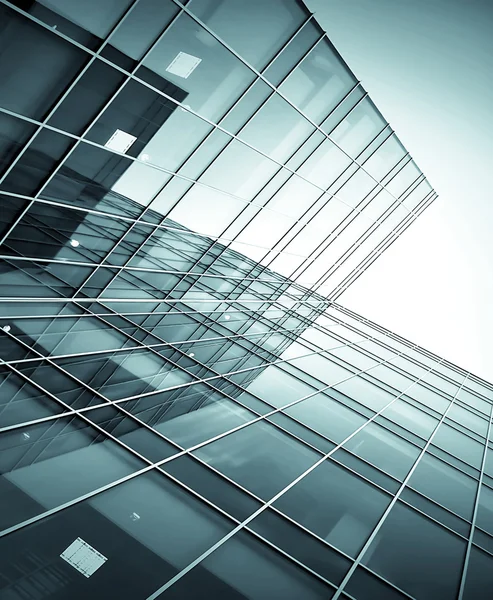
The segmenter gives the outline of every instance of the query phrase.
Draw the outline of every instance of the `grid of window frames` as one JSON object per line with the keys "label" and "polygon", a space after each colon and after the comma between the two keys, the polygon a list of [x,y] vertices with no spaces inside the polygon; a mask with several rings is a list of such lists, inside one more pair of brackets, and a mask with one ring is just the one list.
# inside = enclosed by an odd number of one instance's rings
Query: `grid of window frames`
{"label": "grid of window frames", "polygon": [[491,386],[332,302],[436,197],[432,189],[304,6],[292,0],[273,3],[208,0],[99,2],[0,0],[1,253],[0,524],[0,593],[10,598],[141,598],[210,596],[233,598],[483,598],[491,588],[493,465]]}
{"label": "grid of window frames", "polygon": [[[80,5],[73,0],[1,0],[2,48],[0,119],[1,160],[0,191],[14,201],[13,209],[0,232],[4,242],[41,200],[79,207],[103,209],[98,204],[107,189],[122,194],[138,203],[135,219],[145,222],[151,209],[200,234],[214,237],[222,244],[303,285],[335,297],[437,197],[432,188],[306,8],[295,0],[278,0],[274,3],[206,0],[183,3],[173,0],[120,0]],[[207,253],[214,260],[216,246]]]}

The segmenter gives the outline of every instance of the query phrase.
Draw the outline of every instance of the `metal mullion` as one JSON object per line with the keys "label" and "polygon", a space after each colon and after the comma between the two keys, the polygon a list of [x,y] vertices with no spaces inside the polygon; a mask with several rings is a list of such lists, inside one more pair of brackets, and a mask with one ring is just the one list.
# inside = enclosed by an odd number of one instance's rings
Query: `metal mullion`
{"label": "metal mullion", "polygon": [[[59,301],[64,303],[68,303],[72,301],[70,298],[63,297],[58,289],[52,285],[54,282],[46,283],[38,276],[45,273],[45,271],[35,273],[31,273],[20,266],[21,267],[15,266],[17,270],[21,271],[39,284],[37,287],[42,287],[53,291],[53,292],[59,296],[50,298],[55,301]],[[71,288],[72,286],[57,276],[52,273],[48,273],[53,279],[57,280],[67,287]],[[32,298],[31,302],[42,301],[46,300],[42,297],[38,298],[34,297],[30,297]],[[23,298],[15,298],[13,302],[22,302]],[[10,263],[11,258],[9,255],[8,259],[4,259],[6,263]],[[32,260],[31,265],[36,267],[36,261]],[[27,297],[24,296],[24,301],[27,301]],[[0,302],[3,302],[2,298],[0,298]]]}
{"label": "metal mullion", "polygon": [[[104,486],[100,488],[48,511],[9,528],[0,533],[0,537],[6,535],[58,512],[114,487],[119,484],[131,479],[150,470],[153,467],[146,467],[142,469]],[[241,429],[248,425],[261,420],[276,413],[309,397],[333,386],[326,386],[324,389],[316,391],[308,396],[300,399],[282,407],[274,410],[258,419],[256,419],[246,425],[244,424],[237,426],[225,434],[221,434],[212,438],[208,441],[197,444],[189,448],[187,452],[191,452],[205,445]],[[183,451],[155,463],[154,466],[159,466],[173,459],[183,455],[186,451]],[[363,426],[359,428],[338,446],[335,447],[330,453],[334,452],[345,443],[354,435],[359,432]],[[379,410],[375,417],[386,409],[388,405]],[[35,386],[46,393],[42,387],[33,383]],[[332,385],[339,385],[344,380]],[[182,385],[179,386],[173,386],[174,388],[183,387]],[[111,403],[116,404],[121,401],[116,402]],[[388,361],[382,361],[383,364]],[[373,417],[368,422],[374,419]],[[359,371],[362,373],[366,371]]]}
{"label": "metal mullion", "polygon": [[[257,398],[257,396],[241,385],[234,382],[226,378],[229,375],[253,371],[259,369],[264,369],[269,366],[290,362],[285,359],[280,359],[266,364],[239,370],[216,376],[199,379],[181,384],[177,384],[165,389],[123,398],[111,402],[119,403],[159,394],[165,392],[192,386],[202,383],[208,384],[213,389],[221,394],[226,395],[209,384],[211,380],[222,379],[248,394]],[[298,403],[317,394],[341,384],[376,367],[383,364],[389,363],[403,353],[401,353],[391,359],[385,360],[364,370],[360,370],[354,373],[338,382],[324,386],[303,397],[275,410],[264,417],[273,414]],[[296,359],[323,353],[325,351],[320,351],[301,356]],[[353,344],[347,344],[348,347]]]}
{"label": "metal mullion", "polygon": [[[364,161],[365,163],[373,157],[382,147],[386,142],[394,136],[399,141],[397,137],[396,133],[392,128],[388,122],[386,125],[361,152],[359,153],[358,158],[376,141],[378,137],[383,134],[387,128],[391,131],[370,153]],[[403,159],[406,156],[410,153],[406,151],[406,152],[393,166],[380,181],[382,182],[388,175]]]}
{"label": "metal mullion", "polygon": [[[179,107],[186,111],[200,118],[229,137],[237,141],[280,167],[280,170],[284,169],[293,175],[309,183],[324,192],[323,188],[313,183],[295,170],[276,160],[235,135],[224,129],[219,125],[182,106],[173,99],[144,81],[139,79],[135,76],[129,75],[129,80],[131,79],[150,89],[156,94],[164,97],[168,100],[173,102]],[[245,204],[250,205],[257,206],[254,202],[225,191],[166,168],[149,162],[144,162],[139,159],[126,155],[124,155],[128,161],[143,164],[153,169],[173,176],[193,184],[213,190],[219,193],[233,198]],[[122,154],[89,139],[62,130],[49,125],[42,125],[42,127],[91,146],[102,149],[118,156],[122,156]],[[40,124],[40,122],[28,117],[0,107],[0,112],[5,112],[14,116],[18,119]],[[141,216],[143,216],[148,210],[152,210],[152,202],[146,207]],[[353,210],[357,210],[346,202],[338,198],[338,200],[349,207]],[[278,213],[276,209],[259,206],[271,212]],[[2,192],[13,196],[20,197],[24,195],[8,192]],[[324,193],[333,197],[337,197],[326,190]],[[108,61],[103,61],[106,62],[116,68],[116,66]],[[34,196],[34,200],[43,200]],[[118,69],[126,74],[128,73],[122,69]],[[43,187],[48,186],[48,180]],[[75,146],[71,149],[70,154],[75,148]],[[138,218],[135,222],[141,222]],[[64,160],[69,157],[68,153]],[[103,60],[103,56],[98,59]],[[53,176],[57,174],[54,171]],[[153,224],[155,228],[158,225]],[[38,194],[42,193],[41,189]]]}
{"label": "metal mullion", "polygon": [[[320,256],[343,232],[347,230],[360,214],[366,217],[368,226],[365,232],[361,234],[343,254],[338,260],[351,250],[356,248],[364,242],[360,241],[364,236],[368,237],[382,225],[391,213],[381,218],[393,206],[392,213],[397,207],[402,205],[395,202],[390,206],[374,221],[366,216],[364,211],[378,195],[381,191],[374,195],[375,186],[357,206],[365,205],[357,215],[350,214],[346,216],[350,218],[342,228],[336,233],[337,229],[344,223],[342,221],[318,246],[290,276],[295,279],[299,277],[320,258]],[[321,276],[315,284],[305,284],[308,285],[317,285],[324,276]],[[356,176],[356,172],[350,177]],[[335,264],[329,270],[333,269]],[[401,224],[399,222],[396,227]],[[327,203],[325,203],[321,210]],[[315,253],[318,253],[315,257]]]}
{"label": "metal mullion", "polygon": [[[43,121],[37,122],[38,129],[25,144],[24,148],[12,162],[4,174],[0,176],[0,185],[12,170],[30,145],[40,132],[44,124],[47,124],[49,120],[58,108],[85,73],[98,57],[100,53],[104,50],[108,42],[113,35],[119,28],[123,22],[139,2],[139,0],[133,0],[132,4],[124,13],[118,22],[112,28],[109,34],[103,42],[98,50],[90,52],[91,57],[88,62],[69,85],[47,114]],[[53,29],[46,24],[9,2],[1,0],[2,3],[29,20],[36,22],[39,25],[43,25],[44,28],[53,33]],[[60,35],[58,30],[55,35]],[[27,118],[34,123],[34,120]],[[65,35],[59,36],[65,38]]]}
{"label": "metal mullion", "polygon": [[[164,342],[165,340],[159,336],[154,333],[150,332],[144,325],[137,325],[132,322],[128,319],[122,315],[118,315],[126,320],[131,322],[133,326],[137,326],[140,329],[153,336],[157,339],[159,339]],[[214,321],[208,325],[209,329],[215,330],[214,329],[215,324],[221,326]],[[246,334],[235,334],[235,336],[239,338],[239,342]],[[116,314],[120,314],[112,309],[108,309]],[[293,331],[297,330],[299,328],[295,328]],[[220,337],[224,338],[227,336],[222,336]],[[266,324],[269,325],[269,323]]]}
{"label": "metal mullion", "polygon": [[[133,0],[132,4],[124,13],[120,19],[112,29],[97,51],[93,53],[91,57],[72,82],[68,86],[44,119],[38,129],[25,144],[23,149],[11,163],[4,174],[0,178],[0,184],[4,181],[41,131],[45,123],[47,123],[72,90],[78,83],[83,76],[97,59],[112,37],[135,7],[140,0]],[[21,213],[0,240],[1,246],[13,230],[30,208],[33,202],[31,202]],[[77,143],[71,148],[51,175],[36,194],[38,196],[48,184],[64,162],[77,146],[79,142],[75,142]],[[21,14],[26,18],[27,13],[17,10]],[[9,3],[6,3],[11,8],[15,7]],[[85,134],[89,128],[84,131]],[[51,30],[47,26],[46,29]],[[91,126],[95,123],[91,122]]]}
{"label": "metal mullion", "polygon": [[[168,390],[181,388],[196,384],[197,383],[205,383],[210,379],[219,379],[218,375],[213,377],[204,379],[192,382],[188,382],[185,384],[181,384],[168,388]],[[157,391],[149,393],[144,394],[140,394],[132,398],[132,397],[128,398],[124,398],[117,401],[111,401],[114,402],[120,402],[127,401],[133,399],[137,399],[141,397],[146,396],[154,395],[162,392],[167,390],[157,390]],[[241,386],[240,385],[233,382],[230,382],[238,388],[250,394],[256,396],[250,392],[246,389]],[[238,372],[241,372],[253,370],[259,368],[266,368],[264,367],[268,365],[261,365],[263,366],[245,369]],[[338,384],[333,384],[329,386],[324,386],[326,387],[321,390],[315,390],[313,394],[310,394],[310,396],[330,387],[331,387]],[[281,362],[287,362],[285,361],[275,361],[272,363],[268,363],[271,364],[275,364]],[[225,379],[229,382],[225,377],[226,376],[220,376],[220,377]],[[350,378],[349,379],[356,375],[357,373],[356,374],[352,374]],[[218,391],[222,394],[221,390],[216,390],[217,392]],[[320,352],[316,353],[311,353],[314,354],[319,354]],[[391,360],[395,359],[395,357],[394,356]],[[215,391],[214,386],[210,386],[214,389]],[[298,401],[293,402],[297,404]],[[372,368],[378,365],[374,365]],[[229,375],[233,373],[231,373],[226,374]],[[346,344],[349,345],[353,345],[351,344]],[[389,362],[387,361],[382,361],[385,362]],[[348,378],[347,378],[342,381],[344,381]]]}
{"label": "metal mullion", "polygon": [[[367,230],[363,233],[360,236],[335,262],[318,280],[315,284],[309,284],[314,286],[314,289],[317,289],[324,285],[337,271],[354,253],[378,228],[372,223]],[[370,251],[370,256],[374,255],[377,251],[378,247],[384,242],[390,239],[399,229],[405,221],[402,221],[397,224],[377,246]],[[393,210],[386,216],[380,225],[396,210],[397,206],[394,206]],[[356,269],[354,269],[346,277],[351,276]],[[303,271],[296,276],[301,277],[305,271]],[[390,207],[384,212],[388,212],[391,207]],[[362,262],[368,258],[367,256]]]}
{"label": "metal mullion", "polygon": [[[184,367],[175,362],[170,359],[166,358],[149,346],[142,346],[159,357],[161,359],[166,361],[195,378],[197,378],[197,376]],[[195,360],[195,362],[205,367],[208,371],[214,373],[219,377],[226,379],[226,376],[230,373],[221,374],[216,371],[210,366]],[[108,322],[102,317],[96,317],[116,329],[120,331],[130,339],[137,341],[134,337]],[[180,349],[175,347],[173,343],[167,343],[167,346],[178,352],[184,356],[187,356],[187,353]],[[165,340],[159,336],[151,333],[154,337],[159,340],[165,343]],[[150,333],[147,329],[139,325],[136,327],[148,333]],[[258,356],[256,352],[248,348],[244,349]],[[142,396],[146,396],[148,394],[143,392]],[[264,358],[259,356],[260,360],[265,360]],[[217,389],[213,386],[214,389]]]}
{"label": "metal mullion", "polygon": [[384,523],[388,515],[397,502],[400,496],[406,487],[408,482],[414,473],[420,462],[430,445],[438,429],[443,422],[447,414],[454,403],[454,401],[462,388],[467,378],[467,374],[463,382],[459,385],[454,397],[445,411],[413,465],[408,474],[404,479],[399,489],[390,503],[361,550],[355,560],[338,589],[333,600],[338,600],[345,586],[356,569]]}
{"label": "metal mullion", "polygon": [[467,544],[459,589],[458,600],[462,600],[464,596],[465,587],[473,540],[474,534],[476,527],[477,516],[479,511],[479,502],[482,489],[482,484],[484,476],[488,449],[489,440],[492,429],[491,427],[493,418],[493,405],[491,409],[484,447],[477,490],[475,498],[472,518],[469,538]]}
{"label": "metal mullion", "polygon": [[[316,462],[269,500],[249,517],[243,521],[240,525],[227,534],[178,573],[174,577],[148,597],[146,600],[154,600],[197,565],[201,562],[231,538],[236,533],[247,526],[250,522],[270,506],[287,492],[295,485],[320,465],[351,439],[369,423],[371,422],[392,403],[395,399],[380,410],[364,424],[358,428],[344,440],[333,448],[330,452],[322,456],[320,460]],[[352,569],[354,569],[354,563]]]}
{"label": "metal mullion", "polygon": [[[182,4],[176,0],[171,1],[180,7],[182,11],[190,16],[205,29],[243,63],[251,70],[257,74],[257,79],[262,79],[267,85],[273,89],[300,114],[307,120],[311,122],[319,132],[320,131],[327,139],[331,139],[319,126],[314,123],[299,109],[294,105],[274,86],[258,72],[252,67],[240,56],[203,23],[196,17]],[[182,106],[175,99],[156,89],[148,83],[141,80],[130,72],[123,69],[102,56],[97,56],[98,59],[106,63],[130,78],[135,80],[164,97],[170,100],[179,106]],[[20,13],[25,17],[33,21],[47,29],[52,30],[48,26],[31,15],[22,11],[5,0],[1,1]],[[96,56],[94,52],[85,47],[57,31],[51,32],[61,37],[67,41],[80,48],[92,56]],[[232,135],[204,117],[196,113],[192,110],[185,108],[183,109],[187,111],[221,130],[228,135]],[[338,55],[341,61],[350,73],[351,71],[342,58]],[[341,149],[341,151],[349,157],[352,162],[356,162],[351,157]],[[252,149],[256,150],[253,146]],[[365,172],[367,171],[363,168]]]}
{"label": "metal mullion", "polygon": [[[161,303],[166,304],[171,303],[186,304],[187,300],[183,300],[183,298],[163,299],[155,298],[109,298],[79,297],[75,298],[65,297],[24,297],[6,296],[0,298],[0,303],[9,303],[13,302],[26,303],[33,303],[37,301],[51,303],[55,303],[59,302],[68,303],[72,302],[79,303],[103,303],[114,302],[137,303],[142,302],[159,304]],[[278,302],[274,300],[232,300],[225,298],[213,299],[215,300],[200,299],[200,303],[227,304],[245,304],[254,303],[256,304],[260,302],[272,304]],[[309,300],[298,300],[293,303],[302,305],[306,304],[310,306]],[[187,301],[195,302],[193,299]],[[328,305],[331,302],[327,300]]]}
{"label": "metal mullion", "polygon": [[[300,109],[293,104],[281,91],[268,80],[256,69],[251,65],[229,45],[217,35],[214,31],[178,0],[172,0],[172,2],[182,9],[185,13],[217,40],[223,46],[237,58],[249,69],[252,71],[270,87],[276,91],[280,96],[306,120],[314,127],[324,135],[327,139],[331,139],[328,134],[324,131]],[[383,187],[381,183],[379,182],[361,165],[346,152],[333,140],[331,140],[350,160],[370,176],[379,186]],[[352,72],[340,55],[341,62],[352,75]]]}
{"label": "metal mullion", "polygon": [[[195,155],[206,142],[212,134],[214,132],[218,130],[227,134],[230,138],[225,146],[202,171],[200,175],[196,179],[194,183],[199,183],[200,178],[234,140],[240,141],[236,134],[232,134],[228,132],[221,127],[219,125],[234,107],[236,103],[240,101],[259,79],[258,76],[244,92],[230,109],[219,120],[218,124],[213,123],[213,128],[180,166],[177,170],[177,172]],[[152,236],[154,232],[151,232],[136,251],[128,259],[125,264],[126,266],[139,253]],[[253,117],[275,93],[274,90],[265,101],[255,110],[253,114],[240,129],[239,132],[249,124]],[[175,206],[177,206],[183,197],[183,194],[180,199],[162,216],[166,219]],[[259,153],[266,158],[271,159],[266,154],[262,153],[252,146],[248,145],[249,147]],[[283,47],[273,58],[263,70],[267,69],[284,47]],[[253,201],[247,201],[246,200],[246,205],[240,214],[251,204],[253,204]],[[106,290],[113,280],[111,280],[106,286],[102,293]],[[284,168],[282,164],[276,161],[272,161],[280,165],[280,169]],[[215,243],[213,243],[211,247],[205,252],[207,253],[214,247]],[[303,24],[302,27],[311,19],[311,15]],[[166,182],[157,195],[162,191],[168,182]],[[316,45],[324,36],[323,36],[314,44]],[[193,265],[196,266],[200,260],[200,259]],[[113,278],[114,279],[118,277],[119,273]],[[146,209],[152,205],[152,201]],[[178,282],[175,287],[181,283],[182,282]],[[230,223],[225,231],[230,227]],[[263,210],[261,206],[259,210]]]}
{"label": "metal mullion", "polygon": [[[208,379],[224,379],[227,381],[230,381],[225,377],[231,373],[223,374],[218,374],[210,378],[201,379],[191,372],[190,372],[185,368],[173,361],[164,357],[158,352],[149,346],[141,345],[146,349],[168,363],[169,363],[176,367],[180,370],[185,372],[197,381],[192,382],[188,382],[188,386],[189,385],[201,382],[206,383],[207,386],[212,388],[215,391],[219,393],[225,395],[213,385],[207,382]],[[128,338],[134,340],[135,338],[129,334],[125,332],[116,326],[108,323],[111,327],[119,331]],[[154,390],[156,391],[145,393],[139,394],[139,397],[144,397],[149,395],[153,395],[160,393],[167,390]],[[210,372],[215,372],[212,368],[199,362],[200,361],[194,361],[200,364]],[[169,343],[167,344],[181,354],[186,355],[186,353],[181,350],[174,348],[173,344]],[[100,320],[106,323],[105,319],[102,317],[96,317]],[[156,339],[163,339],[153,334]],[[237,402],[235,399],[228,395],[229,397]],[[261,360],[266,360],[260,356]],[[147,332],[143,327],[142,329]],[[183,387],[182,385],[177,387]],[[246,391],[243,387],[243,391]],[[252,350],[246,349],[250,351]],[[254,354],[256,353],[252,352]],[[235,385],[240,386],[236,384]]]}
{"label": "metal mullion", "polygon": [[[0,429],[0,433],[11,430],[17,429],[28,425],[46,421],[51,420],[59,419],[62,415],[53,415],[50,416],[31,421],[2,428]],[[291,432],[280,425],[275,423],[276,422],[269,421],[269,423],[280,429],[298,440],[314,449],[318,452],[321,451],[302,438]],[[108,402],[112,401],[105,401],[103,405],[87,407],[80,409],[72,409],[70,412],[64,413],[63,416],[67,416],[71,412],[75,414],[79,411],[86,412],[93,410],[97,410],[97,409],[108,405]],[[289,419],[300,424],[310,431],[316,434],[332,443],[334,442],[328,438],[325,434],[320,433],[316,431],[311,427],[302,423],[295,418],[289,415]],[[392,432],[395,435],[402,439],[402,436],[394,432],[385,425],[380,425],[385,429]],[[140,420],[132,414],[130,415],[132,419],[140,423]],[[396,398],[397,399],[405,393],[401,392]],[[361,459],[364,463],[370,464],[365,459]],[[356,409],[352,408],[353,411],[357,413],[360,412]],[[252,412],[256,413],[256,411],[251,408]],[[442,459],[438,459],[444,462],[447,462]],[[366,417],[363,413],[359,413],[361,414]],[[412,442],[409,442],[414,445],[416,445]],[[196,457],[198,461],[201,460]],[[127,412],[125,411],[122,410],[122,412]],[[388,475],[392,478],[394,477]],[[352,454],[351,452],[347,450],[349,452]]]}
{"label": "metal mullion", "polygon": [[[17,470],[19,465],[23,462],[25,458],[34,447],[37,444],[42,440],[39,439],[32,443],[23,451],[21,456],[16,461],[9,469],[10,472]],[[36,449],[36,457],[30,460],[31,464],[34,464],[34,461],[37,461],[42,454],[44,449],[40,450]],[[47,431],[53,428],[54,423],[49,423]],[[66,427],[68,423],[65,423],[62,430]],[[47,445],[51,442],[53,438],[50,438]]]}
{"label": "metal mullion", "polygon": [[[336,227],[329,236],[324,239],[314,251],[311,255],[306,258],[304,262],[308,261],[306,260],[311,260],[310,264],[311,264],[315,261],[317,257],[313,260],[313,255],[321,246],[325,244],[337,229],[337,227]],[[373,221],[374,220],[368,218],[369,224],[369,228],[370,230],[373,226],[374,227],[373,231],[374,231],[378,228],[374,226],[376,225],[380,225],[384,223],[386,216],[383,220],[379,220],[382,218],[380,217],[375,220]],[[322,208],[324,208],[330,200],[328,200],[310,219],[305,225],[305,226],[313,220],[318,214]],[[345,229],[356,219],[358,215],[354,216],[353,215],[351,219],[337,235],[339,235]],[[358,214],[363,214],[364,216],[364,209],[372,202],[374,198],[373,198],[360,210],[358,210]],[[360,204],[374,192],[377,188],[378,187],[374,187],[367,195],[366,198],[364,198]],[[394,202],[393,205],[395,210],[399,204],[403,206],[403,203],[399,200],[398,203]],[[291,275],[292,278],[296,272],[300,269],[302,265],[300,265]],[[324,247],[322,251],[326,249],[332,242],[332,241]],[[407,190],[405,190],[399,197],[400,199],[404,195]],[[353,213],[351,212],[346,218],[350,217]],[[292,240],[290,240],[290,242],[284,246],[285,249]],[[357,172],[356,170],[355,172],[349,179],[354,176]],[[407,210],[409,214],[412,214],[412,211]],[[385,186],[383,189],[389,193]],[[302,230],[296,235],[298,235],[304,230]],[[400,170],[395,174],[397,175],[400,171]],[[409,162],[412,160],[410,157]],[[333,197],[337,198],[337,195]],[[408,214],[406,218],[410,216]],[[375,197],[378,195],[376,193]],[[383,190],[381,190],[378,193],[379,193]],[[355,210],[354,208],[353,211]]]}
{"label": "metal mullion", "polygon": [[[335,321],[340,325],[347,328],[356,333],[362,333],[354,325],[347,323],[342,319],[331,315],[331,319]],[[382,338],[375,338],[374,340],[377,345],[380,345],[386,349],[395,353],[396,349],[382,340]],[[406,359],[410,362],[421,368],[429,369],[429,366],[424,363],[419,362],[419,360],[413,357],[406,356]],[[427,383],[427,385],[434,389],[430,390],[442,394],[447,393],[437,389],[431,384]],[[440,376],[450,383],[456,386],[457,382],[450,380],[445,376],[437,372]],[[409,372],[404,371],[403,367],[398,367],[407,374],[414,377],[414,375]],[[329,332],[330,335],[335,336],[338,334],[336,333]],[[412,344],[407,347],[411,350]],[[450,400],[450,397],[445,397],[446,400]],[[387,338],[392,336],[392,331],[390,336],[384,336]],[[384,334],[384,330],[379,332]],[[438,363],[438,360],[434,361]],[[371,351],[365,350],[367,352]]]}

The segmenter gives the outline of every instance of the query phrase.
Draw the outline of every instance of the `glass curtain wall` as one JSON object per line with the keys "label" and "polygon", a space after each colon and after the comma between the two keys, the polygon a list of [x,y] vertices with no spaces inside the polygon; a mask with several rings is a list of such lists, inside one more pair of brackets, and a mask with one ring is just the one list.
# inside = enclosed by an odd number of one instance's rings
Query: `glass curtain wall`
{"label": "glass curtain wall", "polygon": [[435,199],[435,192],[304,5],[296,1],[140,0],[134,1],[0,0],[0,555],[0,599],[125,598],[134,599],[214,597],[223,598],[488,598],[493,550],[491,503],[493,496],[492,386],[336,304],[336,297]]}

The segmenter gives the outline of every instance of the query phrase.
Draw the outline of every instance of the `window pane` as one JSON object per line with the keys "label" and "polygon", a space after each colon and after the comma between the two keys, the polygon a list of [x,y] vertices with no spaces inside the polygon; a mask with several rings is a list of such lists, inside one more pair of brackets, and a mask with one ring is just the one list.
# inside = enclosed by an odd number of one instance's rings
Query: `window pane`
{"label": "window pane", "polygon": [[380,182],[404,156],[406,152],[401,143],[394,134],[384,142],[370,157],[364,164],[364,168],[374,177]]}
{"label": "window pane", "polygon": [[351,577],[345,588],[350,594],[359,600],[400,600],[406,597],[380,579],[370,573],[362,567],[358,567]]}
{"label": "window pane", "polygon": [[477,519],[476,524],[487,532],[493,535],[493,490],[482,484],[479,500]]}
{"label": "window pane", "polygon": [[493,586],[493,557],[481,551],[477,548],[473,546],[471,549],[468,565],[463,598],[466,600],[490,600],[491,596],[491,590]]}
{"label": "window pane", "polygon": [[[4,521],[9,521],[10,526],[44,511],[58,506],[132,473],[146,465],[129,452],[78,418],[69,418],[29,425],[21,430],[12,430],[0,434],[0,466],[1,478],[8,492],[0,496],[0,502]],[[17,496],[21,498],[20,502],[15,501]]]}
{"label": "window pane", "polygon": [[261,506],[260,502],[220,475],[202,463],[191,456],[185,455],[164,464],[160,469],[168,473],[241,522],[247,518]]}
{"label": "window pane", "polygon": [[388,505],[390,497],[343,468],[330,461],[326,461],[317,467],[274,503],[276,507],[328,542],[351,556],[356,556],[363,546],[371,532]]}
{"label": "window pane", "polygon": [[288,159],[315,130],[312,125],[284,100],[277,94],[272,96],[248,124],[239,134],[240,138],[274,159],[282,162]]}
{"label": "window pane", "polygon": [[347,395],[361,404],[375,411],[379,411],[393,400],[395,396],[368,381],[365,380],[363,375],[349,379],[342,383],[335,386],[334,389],[338,390]]}
{"label": "window pane", "polygon": [[345,444],[344,447],[390,474],[402,480],[410,470],[419,454],[420,449],[392,433],[373,423],[369,423],[358,433]]}
{"label": "window pane", "polygon": [[458,591],[466,543],[443,528],[401,504],[397,504],[392,510],[363,558],[363,563],[414,597],[433,600],[440,599],[455,599]]}
{"label": "window pane", "polygon": [[433,439],[433,445],[437,446],[454,456],[466,462],[479,469],[480,468],[483,455],[483,446],[477,442],[453,428],[445,424],[441,424],[436,434]]}
{"label": "window pane", "polygon": [[447,417],[475,432],[485,437],[486,435],[488,424],[487,420],[484,419],[470,411],[463,408],[456,403],[455,402],[448,412]]}
{"label": "window pane", "polygon": [[357,157],[359,153],[363,150],[384,127],[386,123],[382,116],[371,100],[367,97],[360,102],[356,107],[333,131],[330,136],[339,146],[353,158]]}
{"label": "window pane", "polygon": [[[2,62],[0,68],[0,88],[1,105],[10,110],[37,119],[42,119],[87,61],[89,57],[85,52],[44,28],[2,5],[0,9],[0,20],[3,26],[2,45]],[[110,18],[118,19],[118,11],[111,11]],[[81,6],[81,11],[90,16],[91,11]],[[50,68],[45,68],[48,63]]]}
{"label": "window pane", "polygon": [[439,421],[421,411],[403,400],[398,400],[382,412],[383,416],[414,433],[421,436],[427,440]]}
{"label": "window pane", "polygon": [[[23,598],[40,598],[40,589],[49,591],[41,597],[82,598],[106,599],[109,594],[121,598],[145,598],[174,576],[231,530],[230,522],[161,474],[147,473],[26,527],[0,540],[0,552],[2,556],[2,569],[11,574],[11,581],[16,584],[18,590],[24,591]],[[79,538],[107,559],[91,576],[82,576],[80,570],[61,558],[60,554]],[[18,490],[17,499],[22,502],[24,494]]]}
{"label": "window pane", "polygon": [[312,120],[319,124],[353,86],[356,82],[356,78],[348,70],[327,39],[323,40],[315,47],[279,88],[282,93]]}
{"label": "window pane", "polygon": [[301,598],[309,600],[331,599],[333,590],[268,546],[245,531],[240,531],[216,550],[164,593],[167,598],[181,600],[185,598],[205,597],[212,598],[238,600],[246,598],[253,600],[263,600],[267,598],[280,598],[288,600],[297,600]]}
{"label": "window pane", "polygon": [[[171,2],[159,0],[140,0],[115,33],[111,38],[111,45],[121,51],[126,55],[133,59],[137,60],[141,59],[144,54],[178,12],[178,7]],[[63,3],[66,0],[56,0]]]}
{"label": "window pane", "polygon": [[318,394],[317,395],[307,399],[285,410],[286,413],[325,436],[334,442],[340,443],[368,420],[366,418],[344,406],[326,395]]}
{"label": "window pane", "polygon": [[314,392],[315,389],[277,367],[271,366],[264,370],[248,387],[248,391],[259,396],[277,408],[283,406],[310,394]]}
{"label": "window pane", "polygon": [[194,452],[201,459],[262,498],[269,499],[302,473],[320,458],[319,454],[311,450],[271,425],[262,422],[258,422],[233,433],[207,445]]}
{"label": "window pane", "polygon": [[26,422],[40,418],[61,413],[65,410],[63,406],[27,382],[15,373],[9,370],[4,367],[0,367],[0,423],[1,427],[5,427]]}
{"label": "window pane", "polygon": [[249,524],[249,528],[258,533],[263,537],[333,583],[340,584],[351,564],[349,560],[328,546],[307,533],[273,510],[268,509],[264,511]]}
{"label": "window pane", "polygon": [[180,87],[185,85],[189,93],[185,102],[195,111],[212,120],[220,118],[248,85],[254,80],[255,74],[242,63],[210,34],[186,14],[182,14],[173,24],[159,43],[144,61],[145,66]]}
{"label": "window pane", "polygon": [[[306,17],[306,13],[301,6],[291,0],[280,0],[275,3],[266,3],[262,0],[250,0],[248,4],[241,0],[202,0],[198,2],[191,2],[191,10],[198,17],[236,52],[252,66],[260,70],[265,66],[301,24]],[[256,36],[250,35],[253,30]]]}
{"label": "window pane", "polygon": [[[256,415],[231,400],[222,398],[220,394],[204,386],[193,386],[190,390],[183,392],[174,403],[179,405],[186,402],[190,405],[189,412],[185,412],[183,406],[175,408],[170,407],[170,413],[174,413],[174,418],[170,415],[163,423],[153,426],[159,431],[172,440],[187,448],[216,436],[254,419]],[[176,413],[181,409],[181,414]]]}
{"label": "window pane", "polygon": [[409,481],[410,486],[470,521],[472,514],[477,485],[476,480],[466,476],[433,456],[424,454]]}

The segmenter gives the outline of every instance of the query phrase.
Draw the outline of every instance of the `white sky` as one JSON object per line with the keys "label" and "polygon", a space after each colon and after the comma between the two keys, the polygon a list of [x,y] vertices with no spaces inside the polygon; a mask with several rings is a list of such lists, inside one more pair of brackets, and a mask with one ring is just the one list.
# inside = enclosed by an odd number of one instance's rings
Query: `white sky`
{"label": "white sky", "polygon": [[340,303],[487,380],[493,381],[493,131],[493,0],[305,0],[320,23],[438,193],[440,198],[338,299]]}

